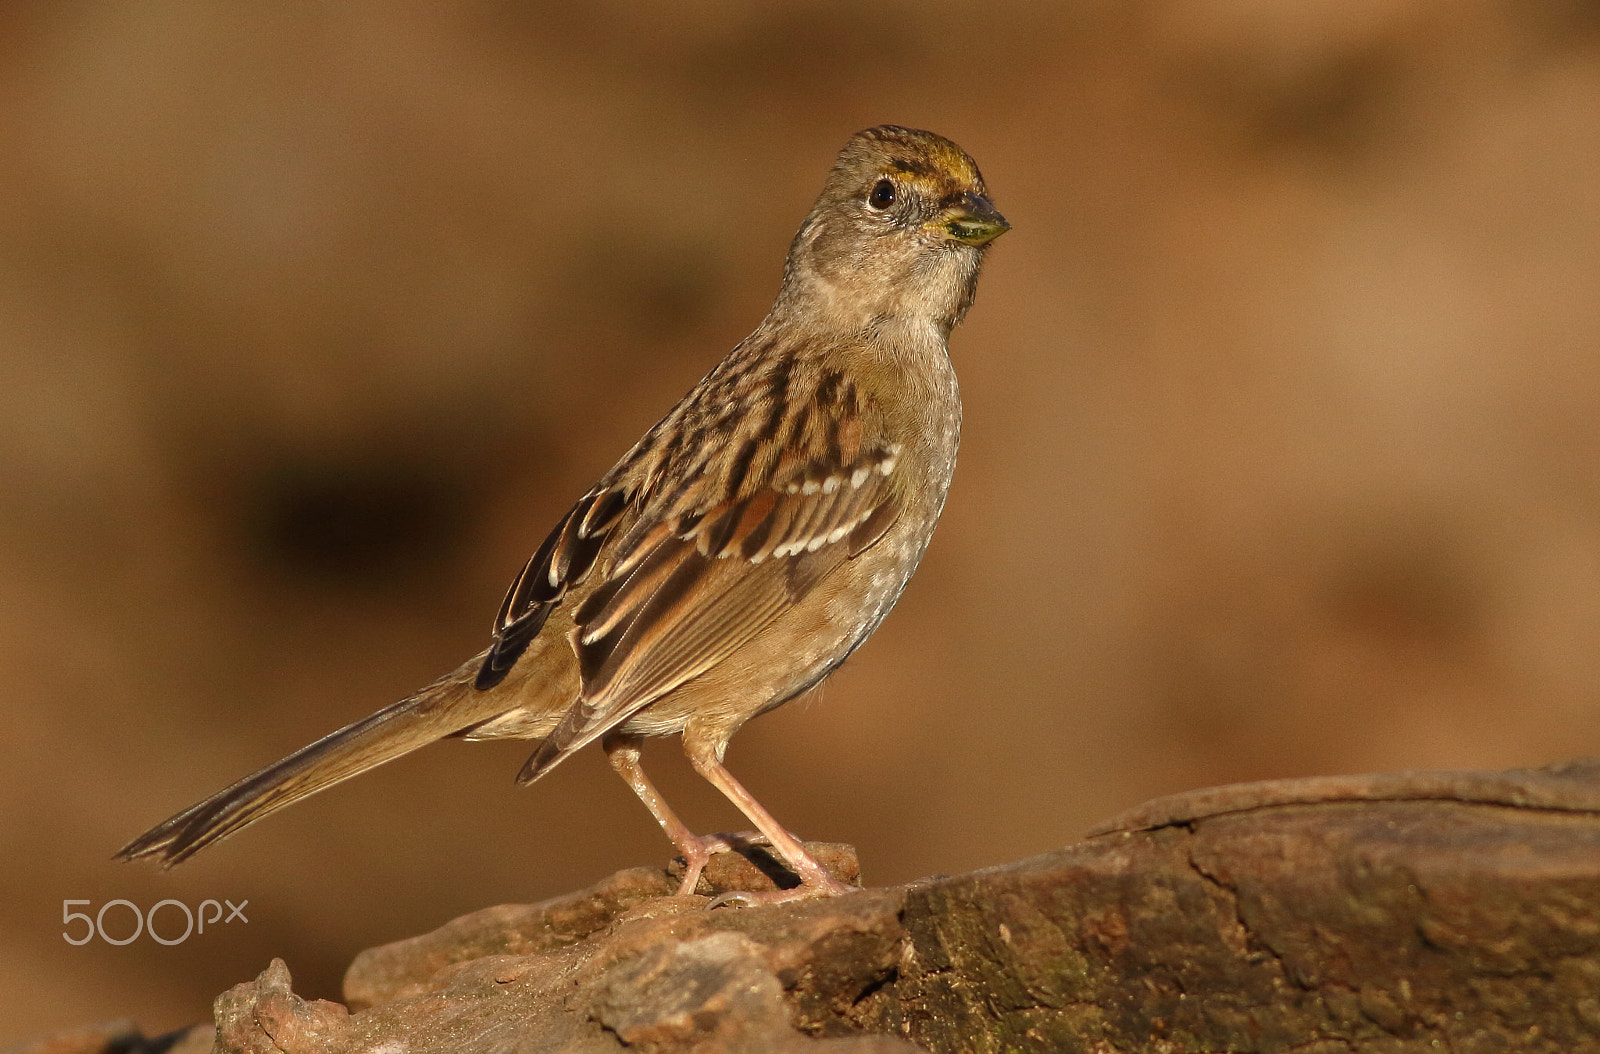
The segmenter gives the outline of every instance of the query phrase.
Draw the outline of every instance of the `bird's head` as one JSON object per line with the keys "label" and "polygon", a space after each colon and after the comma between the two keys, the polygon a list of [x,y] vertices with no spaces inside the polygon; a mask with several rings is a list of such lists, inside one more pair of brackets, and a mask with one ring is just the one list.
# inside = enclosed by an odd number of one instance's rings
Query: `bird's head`
{"label": "bird's head", "polygon": [[884,125],[855,134],[842,150],[821,193],[791,245],[781,302],[812,315],[821,314],[843,326],[880,325],[885,320],[936,324],[946,331],[959,322],[971,305],[982,255],[988,244],[1011,227],[992,204],[976,163],[955,143],[929,132]]}

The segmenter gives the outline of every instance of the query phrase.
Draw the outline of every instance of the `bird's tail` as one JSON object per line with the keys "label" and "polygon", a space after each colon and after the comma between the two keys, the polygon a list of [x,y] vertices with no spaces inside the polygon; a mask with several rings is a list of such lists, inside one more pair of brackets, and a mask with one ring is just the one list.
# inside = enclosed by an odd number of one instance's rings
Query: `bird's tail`
{"label": "bird's tail", "polygon": [[308,745],[164,821],[123,847],[115,856],[123,860],[157,856],[165,867],[172,867],[203,848],[284,807],[363,772],[488,719],[508,709],[507,692],[474,690],[473,682],[484,655],[480,655],[415,694]]}

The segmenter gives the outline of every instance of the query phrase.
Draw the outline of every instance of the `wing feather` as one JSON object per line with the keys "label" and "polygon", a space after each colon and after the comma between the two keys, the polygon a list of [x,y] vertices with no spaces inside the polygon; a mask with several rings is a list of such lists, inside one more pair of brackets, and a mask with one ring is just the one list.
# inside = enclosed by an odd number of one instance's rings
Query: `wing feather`
{"label": "wing feather", "polygon": [[502,682],[570,588],[581,583],[592,569],[627,504],[627,494],[604,483],[580,499],[539,547],[509,588],[496,617],[493,640],[474,682],[475,689],[486,690]]}
{"label": "wing feather", "polygon": [[[701,468],[703,476],[688,487],[668,462],[656,464],[657,479],[638,484],[637,516],[599,563],[603,577],[574,612],[573,644],[579,657],[583,693],[518,776],[525,783],[678,687],[726,660],[802,599],[832,570],[861,552],[886,531],[899,513],[895,471],[900,448],[886,440],[882,419],[850,386],[825,377],[802,399],[790,373],[790,419],[771,411],[760,436],[731,444],[722,434],[699,437],[726,450],[719,460],[691,442],[674,442],[667,453]],[[579,551],[575,542],[555,545],[554,552]],[[661,477],[675,480],[671,489],[660,484]]]}

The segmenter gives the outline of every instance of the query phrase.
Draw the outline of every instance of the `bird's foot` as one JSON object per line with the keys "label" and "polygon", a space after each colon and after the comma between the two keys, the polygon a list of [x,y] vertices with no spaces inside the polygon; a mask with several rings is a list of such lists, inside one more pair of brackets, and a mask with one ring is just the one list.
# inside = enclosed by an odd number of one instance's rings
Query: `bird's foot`
{"label": "bird's foot", "polygon": [[859,887],[846,884],[825,874],[810,881],[785,889],[762,891],[732,891],[721,894],[711,899],[707,909],[727,907],[756,907],[802,900],[827,898],[859,891]]}
{"label": "bird's foot", "polygon": [[713,856],[726,852],[736,852],[748,847],[769,845],[768,838],[757,832],[724,833],[696,836],[686,844],[677,845],[685,864],[685,872],[676,895],[694,894],[705,867]]}

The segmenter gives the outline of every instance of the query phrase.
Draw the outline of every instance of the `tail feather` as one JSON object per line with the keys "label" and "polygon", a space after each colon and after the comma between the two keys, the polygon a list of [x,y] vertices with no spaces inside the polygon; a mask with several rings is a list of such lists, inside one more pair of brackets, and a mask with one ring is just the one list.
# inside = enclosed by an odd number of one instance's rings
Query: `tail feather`
{"label": "tail feather", "polygon": [[256,772],[165,821],[133,840],[115,855],[120,859],[159,857],[164,867],[174,866],[205,847],[282,808],[379,765],[493,717],[509,708],[504,691],[476,692],[472,682],[485,657],[481,654],[412,696],[337,731]]}

